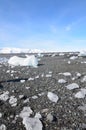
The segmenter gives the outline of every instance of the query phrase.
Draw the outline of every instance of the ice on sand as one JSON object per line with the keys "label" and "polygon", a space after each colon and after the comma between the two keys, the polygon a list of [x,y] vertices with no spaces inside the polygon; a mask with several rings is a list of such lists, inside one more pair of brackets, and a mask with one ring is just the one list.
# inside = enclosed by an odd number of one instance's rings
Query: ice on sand
{"label": "ice on sand", "polygon": [[73,83],[66,86],[66,88],[70,90],[74,89],[79,88],[79,85],[75,83]]}
{"label": "ice on sand", "polygon": [[56,103],[58,100],[59,99],[57,95],[51,92],[48,92],[47,97],[50,99],[48,100],[52,100],[51,101]]}
{"label": "ice on sand", "polygon": [[30,116],[33,112],[30,107],[24,107],[20,114],[20,117],[23,118],[23,123],[26,129],[27,130],[42,130],[42,124],[40,120],[39,121],[39,116],[37,119],[37,116],[33,118],[30,117]]}
{"label": "ice on sand", "polygon": [[79,98],[84,98],[86,94],[86,89],[82,89],[74,95],[76,96],[74,97]]}
{"label": "ice on sand", "polygon": [[38,63],[38,59],[33,55],[29,56],[26,55],[26,58],[24,58],[16,56],[11,57],[8,61],[9,64],[15,66],[20,66],[18,65],[22,66],[26,66],[37,67]]}

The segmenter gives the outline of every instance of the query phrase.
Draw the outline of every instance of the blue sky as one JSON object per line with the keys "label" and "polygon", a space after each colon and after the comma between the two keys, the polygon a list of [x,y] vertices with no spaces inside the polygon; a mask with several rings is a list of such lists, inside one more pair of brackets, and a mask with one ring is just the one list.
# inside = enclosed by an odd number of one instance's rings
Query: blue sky
{"label": "blue sky", "polygon": [[63,51],[68,50],[68,51],[73,50],[81,50],[86,49],[86,0],[0,0],[0,48],[7,47],[13,47],[24,48],[35,49],[33,48],[48,50]]}

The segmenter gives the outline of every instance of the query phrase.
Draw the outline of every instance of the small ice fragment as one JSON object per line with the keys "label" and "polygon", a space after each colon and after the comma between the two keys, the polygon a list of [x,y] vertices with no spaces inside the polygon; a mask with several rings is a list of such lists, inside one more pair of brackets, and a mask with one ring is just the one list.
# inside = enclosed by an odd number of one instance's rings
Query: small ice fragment
{"label": "small ice fragment", "polygon": [[28,97],[25,101],[24,99],[24,103],[25,103],[29,102],[29,98]]}
{"label": "small ice fragment", "polygon": [[9,100],[9,102],[11,105],[12,106],[16,106],[17,104],[17,98],[14,97],[16,96],[11,96]]}
{"label": "small ice fragment", "polygon": [[5,125],[3,124],[1,125],[0,126],[0,130],[6,130],[7,129]]}
{"label": "small ice fragment", "polygon": [[24,95],[19,95],[19,97],[20,99],[24,97]]}
{"label": "small ice fragment", "polygon": [[27,117],[29,117],[32,113],[33,112],[30,107],[24,107],[20,114],[21,119],[22,118]]}
{"label": "small ice fragment", "polygon": [[2,113],[0,113],[0,119],[2,117]]}
{"label": "small ice fragment", "polygon": [[39,75],[38,75],[34,78],[37,79],[39,78]]}
{"label": "small ice fragment", "polygon": [[72,60],[74,60],[78,58],[77,56],[73,56],[69,58]]}
{"label": "small ice fragment", "polygon": [[66,83],[67,81],[63,79],[59,79],[58,82],[59,83]]}
{"label": "small ice fragment", "polygon": [[70,90],[74,89],[79,88],[79,85],[75,83],[73,83],[66,86],[66,88]]}
{"label": "small ice fragment", "polygon": [[49,78],[47,77],[52,77],[52,75],[50,74],[46,74],[45,78],[46,77]]}
{"label": "small ice fragment", "polygon": [[72,62],[68,61],[68,65],[69,64]]}
{"label": "small ice fragment", "polygon": [[26,81],[24,80],[20,80],[21,83],[24,83]]}
{"label": "small ice fragment", "polygon": [[86,94],[86,89],[82,89],[74,95],[76,96],[74,97],[79,98],[84,98]]}
{"label": "small ice fragment", "polygon": [[64,72],[63,75],[66,76],[71,76],[71,73],[69,72]]}
{"label": "small ice fragment", "polygon": [[25,126],[26,130],[42,130],[42,124],[40,120],[36,118],[32,118],[27,117],[23,118],[23,123]]}
{"label": "small ice fragment", "polygon": [[28,80],[29,81],[33,80],[35,79],[30,77]]}
{"label": "small ice fragment", "polygon": [[4,93],[0,95],[0,100],[7,101],[9,97],[8,94],[9,96],[9,92],[7,91],[5,92]]}
{"label": "small ice fragment", "polygon": [[57,95],[51,92],[48,92],[47,97],[50,99],[48,100],[52,100],[51,101],[56,103],[58,100],[59,99]]}
{"label": "small ice fragment", "polygon": [[31,99],[37,99],[39,97],[35,95],[31,97],[33,98]]}
{"label": "small ice fragment", "polygon": [[86,82],[86,74],[81,81],[82,82]]}
{"label": "small ice fragment", "polygon": [[36,113],[35,118],[41,119],[42,117],[40,113],[38,113],[40,112]]}
{"label": "small ice fragment", "polygon": [[47,116],[47,120],[50,122],[54,121],[53,120],[53,116],[50,112]]}

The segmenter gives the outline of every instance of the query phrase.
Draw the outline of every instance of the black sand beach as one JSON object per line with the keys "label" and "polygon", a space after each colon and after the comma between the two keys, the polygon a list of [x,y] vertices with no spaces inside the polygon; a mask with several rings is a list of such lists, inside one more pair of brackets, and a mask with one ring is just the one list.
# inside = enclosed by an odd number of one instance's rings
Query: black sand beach
{"label": "black sand beach", "polygon": [[[6,60],[8,60],[11,56],[16,55],[23,57],[26,55],[24,54],[0,54],[0,58],[2,59],[0,62],[0,95],[7,91],[9,92],[9,98],[4,102],[1,98],[0,101],[0,111],[1,115],[0,120],[0,127],[3,123],[6,127],[6,130],[27,130],[22,122],[22,118],[19,115],[23,109],[23,107],[28,106],[32,109],[33,113],[31,116],[33,119],[36,113],[40,113],[41,116],[40,121],[41,121],[43,126],[43,130],[86,130],[86,96],[83,98],[75,98],[75,94],[82,88],[86,88],[86,82],[82,82],[83,77],[86,75],[86,62],[85,64],[86,58],[84,57],[78,57],[75,59],[71,60],[70,57],[72,56],[76,56],[79,54],[77,53],[66,53],[62,54],[56,53],[48,53],[43,55],[43,57],[39,57],[39,63],[38,68],[35,68],[23,66],[24,67],[20,66],[11,67],[9,66]],[[49,100],[50,99],[46,96],[48,92],[52,92],[57,95],[58,95],[59,99],[56,103]],[[70,90],[64,87],[72,83],[77,83],[80,87],[75,89],[71,90]],[[12,106],[13,105],[9,103],[9,99],[12,96],[16,97],[17,100],[16,105]],[[68,76],[65,76],[61,73],[65,73],[63,72],[68,72],[72,75]],[[65,83],[59,83],[58,81],[59,79],[63,79],[67,82]],[[82,74],[79,76],[77,76],[77,72],[78,73]]]}

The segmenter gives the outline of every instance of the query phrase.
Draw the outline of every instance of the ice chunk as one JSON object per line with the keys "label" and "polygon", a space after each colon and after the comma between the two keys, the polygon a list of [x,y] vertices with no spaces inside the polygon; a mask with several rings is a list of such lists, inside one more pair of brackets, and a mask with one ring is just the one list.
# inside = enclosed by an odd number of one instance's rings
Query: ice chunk
{"label": "ice chunk", "polygon": [[81,51],[78,55],[78,56],[85,57],[86,55],[86,51]]}
{"label": "ice chunk", "polygon": [[24,83],[26,81],[24,80],[20,80],[21,83]]}
{"label": "ice chunk", "polygon": [[37,79],[39,78],[39,75],[38,75],[34,78]]}
{"label": "ice chunk", "polygon": [[46,74],[45,78],[46,77],[49,78],[47,77],[52,77],[52,75],[50,74]]}
{"label": "ice chunk", "polygon": [[3,123],[0,127],[0,130],[6,130],[6,127]]}
{"label": "ice chunk", "polygon": [[39,115],[37,118],[37,116],[34,118],[30,118],[30,116],[32,113],[33,112],[30,107],[24,107],[20,114],[20,117],[23,118],[23,123],[25,126],[26,130],[42,130],[42,124],[40,120],[39,119]]}
{"label": "ice chunk", "polygon": [[81,74],[78,72],[76,72],[76,76],[79,77],[81,77]]}
{"label": "ice chunk", "polygon": [[66,86],[66,88],[70,90],[74,89],[79,88],[79,85],[75,83],[73,83]]}
{"label": "ice chunk", "polygon": [[28,97],[25,101],[24,99],[24,103],[25,103],[29,102],[29,98]]}
{"label": "ice chunk", "polygon": [[11,96],[9,100],[9,102],[11,105],[12,106],[16,106],[17,104],[17,98],[14,97],[16,96]]}
{"label": "ice chunk", "polygon": [[74,95],[76,96],[74,97],[79,98],[84,98],[86,94],[86,89],[82,89]]}
{"label": "ice chunk", "polygon": [[40,113],[38,113],[40,112],[36,113],[35,118],[41,119],[42,117]]}
{"label": "ice chunk", "polygon": [[24,118],[25,117],[29,117],[32,113],[33,112],[30,107],[24,107],[20,114],[20,117]]}
{"label": "ice chunk", "polygon": [[65,72],[63,73],[59,73],[59,75],[70,76],[71,76],[71,73],[69,72]]}
{"label": "ice chunk", "polygon": [[74,60],[78,58],[77,56],[73,56],[69,58],[72,60]]}
{"label": "ice chunk", "polygon": [[42,124],[40,120],[36,118],[32,118],[27,117],[23,118],[23,123],[25,126],[26,130],[42,130]]}
{"label": "ice chunk", "polygon": [[79,106],[78,108],[83,111],[85,112],[86,110],[86,104],[83,104],[83,106]]}
{"label": "ice chunk", "polygon": [[59,56],[64,56],[64,53],[59,53]]}
{"label": "ice chunk", "polygon": [[37,99],[39,97],[35,95],[31,97],[33,98],[31,99]]}
{"label": "ice chunk", "polygon": [[68,65],[69,64],[72,62],[68,61]]}
{"label": "ice chunk", "polygon": [[0,100],[7,101],[9,97],[8,94],[9,96],[9,92],[7,91],[5,92],[4,93],[0,95]]}
{"label": "ice chunk", "polygon": [[59,79],[58,82],[59,83],[66,83],[67,81],[63,79]]}
{"label": "ice chunk", "polygon": [[86,82],[86,74],[81,81],[82,82]]}
{"label": "ice chunk", "polygon": [[69,72],[64,72],[63,75],[66,76],[71,76],[71,73]]}
{"label": "ice chunk", "polygon": [[0,113],[0,119],[2,117],[2,113]]}
{"label": "ice chunk", "polygon": [[28,80],[29,81],[33,80],[35,79],[30,77]]}
{"label": "ice chunk", "polygon": [[38,63],[38,59],[33,55],[29,56],[25,57],[27,58],[23,58],[16,56],[11,57],[8,61],[9,64],[15,66],[20,66],[18,65],[23,66],[28,66],[37,67]]}
{"label": "ice chunk", "polygon": [[56,103],[58,100],[59,99],[57,95],[51,92],[48,92],[47,97],[50,99],[48,100],[52,100],[51,101]]}
{"label": "ice chunk", "polygon": [[47,120],[50,122],[54,121],[53,120],[53,116],[50,112],[47,116]]}
{"label": "ice chunk", "polygon": [[25,95],[19,95],[19,97],[21,100],[24,96]]}

